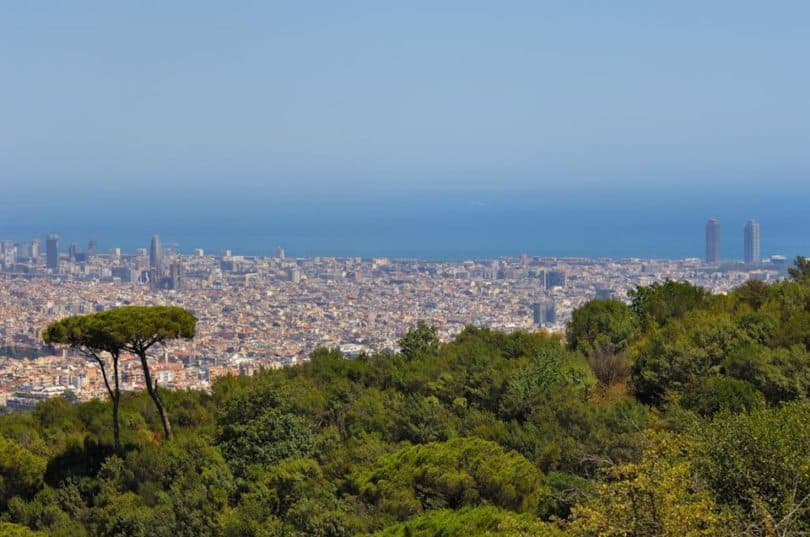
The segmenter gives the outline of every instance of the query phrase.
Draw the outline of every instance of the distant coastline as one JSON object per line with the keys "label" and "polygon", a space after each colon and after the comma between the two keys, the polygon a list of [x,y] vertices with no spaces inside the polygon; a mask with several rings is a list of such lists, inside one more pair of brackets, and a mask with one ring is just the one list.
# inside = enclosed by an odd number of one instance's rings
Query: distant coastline
{"label": "distant coastline", "polygon": [[27,196],[23,203],[7,202],[0,216],[0,240],[29,241],[52,232],[59,233],[63,251],[73,242],[83,249],[91,237],[98,240],[99,253],[118,247],[126,252],[148,247],[149,236],[159,232],[166,246],[174,246],[183,254],[200,247],[210,254],[230,249],[236,255],[272,255],[282,245],[290,257],[386,257],[452,261],[527,255],[557,257],[681,259],[704,256],[704,224],[708,217],[717,217],[721,225],[721,259],[743,258],[743,225],[752,217],[761,223],[762,256],[783,255],[789,258],[810,254],[810,213],[806,209],[806,195],[796,192],[759,192],[744,196],[742,192],[715,190],[704,192],[647,191],[595,190],[585,192],[533,190],[505,193],[475,191],[464,196],[445,192],[429,196],[403,193],[376,197],[331,196],[327,193],[286,197],[268,192],[230,192],[198,198],[164,196],[146,200],[142,194],[121,194],[128,204],[85,193],[68,201]]}

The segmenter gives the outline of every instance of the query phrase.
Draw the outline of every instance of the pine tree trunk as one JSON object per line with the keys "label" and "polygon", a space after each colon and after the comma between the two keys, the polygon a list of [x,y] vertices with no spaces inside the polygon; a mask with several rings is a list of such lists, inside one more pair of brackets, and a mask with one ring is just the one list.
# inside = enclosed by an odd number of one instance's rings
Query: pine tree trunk
{"label": "pine tree trunk", "polygon": [[112,402],[113,406],[113,423],[115,452],[120,453],[121,451],[120,433],[119,418],[119,400],[120,398],[117,393]]}
{"label": "pine tree trunk", "polygon": [[164,433],[164,438],[167,440],[171,440],[173,436],[172,430],[168,414],[158,394],[157,383],[152,381],[151,375],[146,355],[142,354],[140,357],[143,369],[145,382],[148,392],[154,403],[160,416]]}
{"label": "pine tree trunk", "polygon": [[110,385],[104,360],[95,353],[88,354],[95,359],[99,365],[101,370],[104,382],[113,406],[113,420],[114,442],[114,448],[117,453],[121,452],[118,409],[120,398],[120,394],[118,374],[118,356],[113,356],[115,383],[115,390]]}
{"label": "pine tree trunk", "polygon": [[157,388],[157,383],[150,391],[150,394],[158,410],[161,420],[164,432],[164,436],[166,440],[172,440],[173,434],[171,424],[166,410],[159,396]]}
{"label": "pine tree trunk", "polygon": [[119,355],[117,352],[112,355],[114,371],[114,377],[113,406],[114,436],[115,449],[117,453],[121,453],[120,431],[119,416],[120,395],[119,372],[118,365],[119,359]]}

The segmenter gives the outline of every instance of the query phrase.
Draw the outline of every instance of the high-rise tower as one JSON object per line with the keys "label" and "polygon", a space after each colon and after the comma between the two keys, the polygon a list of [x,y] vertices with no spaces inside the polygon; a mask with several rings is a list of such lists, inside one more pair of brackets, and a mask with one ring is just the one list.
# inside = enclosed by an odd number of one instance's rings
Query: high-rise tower
{"label": "high-rise tower", "polygon": [[744,261],[748,264],[754,264],[759,263],[761,258],[760,251],[760,226],[758,222],[752,219],[745,224],[744,231]]}
{"label": "high-rise tower", "polygon": [[47,236],[46,241],[46,267],[55,270],[58,268],[58,248],[59,236],[52,233]]}
{"label": "high-rise tower", "polygon": [[162,269],[163,252],[159,235],[153,235],[150,246],[150,267],[158,270]]}
{"label": "high-rise tower", "polygon": [[533,316],[534,324],[538,326],[544,326],[555,323],[556,318],[555,305],[553,299],[546,298],[538,302],[531,304],[531,308]]}
{"label": "high-rise tower", "polygon": [[720,259],[720,222],[716,219],[713,218],[707,221],[705,234],[706,242],[706,255],[705,259],[707,263],[717,263]]}

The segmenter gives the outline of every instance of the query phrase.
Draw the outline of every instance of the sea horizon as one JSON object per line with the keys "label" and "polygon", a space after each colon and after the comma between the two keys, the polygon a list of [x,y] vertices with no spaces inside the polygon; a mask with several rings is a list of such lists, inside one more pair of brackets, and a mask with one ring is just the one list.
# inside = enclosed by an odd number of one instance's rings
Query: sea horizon
{"label": "sea horizon", "polygon": [[117,247],[126,252],[148,247],[151,235],[160,234],[163,244],[186,254],[199,247],[213,255],[229,249],[236,255],[270,256],[281,246],[289,257],[383,257],[450,261],[514,256],[672,259],[703,258],[705,251],[705,220],[718,217],[721,224],[721,258],[731,260],[743,258],[743,226],[748,219],[756,219],[762,227],[762,256],[783,255],[790,258],[810,252],[810,215],[805,209],[803,189],[768,190],[739,187],[681,190],[675,186],[653,190],[602,187],[586,189],[538,188],[453,191],[406,190],[360,195],[344,192],[273,191],[265,188],[213,192],[206,195],[138,192],[52,193],[47,195],[19,192],[3,196],[18,198],[20,203],[8,203],[0,218],[0,240],[27,241],[53,233],[60,235],[60,251],[75,242],[82,252],[91,237],[97,240],[101,254]]}

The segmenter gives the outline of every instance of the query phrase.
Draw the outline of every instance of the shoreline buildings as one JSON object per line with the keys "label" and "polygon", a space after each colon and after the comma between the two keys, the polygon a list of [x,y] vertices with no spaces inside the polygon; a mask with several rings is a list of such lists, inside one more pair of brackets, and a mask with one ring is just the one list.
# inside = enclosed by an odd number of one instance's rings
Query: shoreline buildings
{"label": "shoreline buildings", "polygon": [[[18,256],[13,242],[7,241],[0,278],[0,351],[0,408],[7,398],[15,409],[68,390],[82,400],[105,393],[93,364],[74,353],[45,346],[40,335],[48,323],[65,316],[89,313],[129,304],[174,304],[191,310],[199,319],[196,338],[171,344],[158,367],[163,385],[180,388],[208,389],[212,380],[222,374],[245,374],[262,367],[277,367],[302,361],[317,347],[339,348],[349,357],[365,352],[396,350],[398,339],[420,319],[436,326],[443,341],[451,338],[470,325],[508,331],[546,329],[561,333],[574,308],[595,297],[627,300],[628,289],[666,280],[686,280],[720,294],[750,279],[774,280],[785,276],[787,260],[774,257],[758,265],[730,264],[707,266],[696,258],[676,260],[520,256],[459,261],[430,261],[414,259],[256,256],[188,254],[160,250],[158,237],[149,249],[58,258],[58,270],[46,269],[40,260]],[[136,387],[141,381],[135,360],[131,371],[125,367],[126,382]],[[150,250],[160,253],[161,278],[150,264]]]}
{"label": "shoreline buildings", "polygon": [[751,219],[744,225],[744,262],[747,264],[757,264],[761,262],[760,241],[760,224],[755,220]]}

